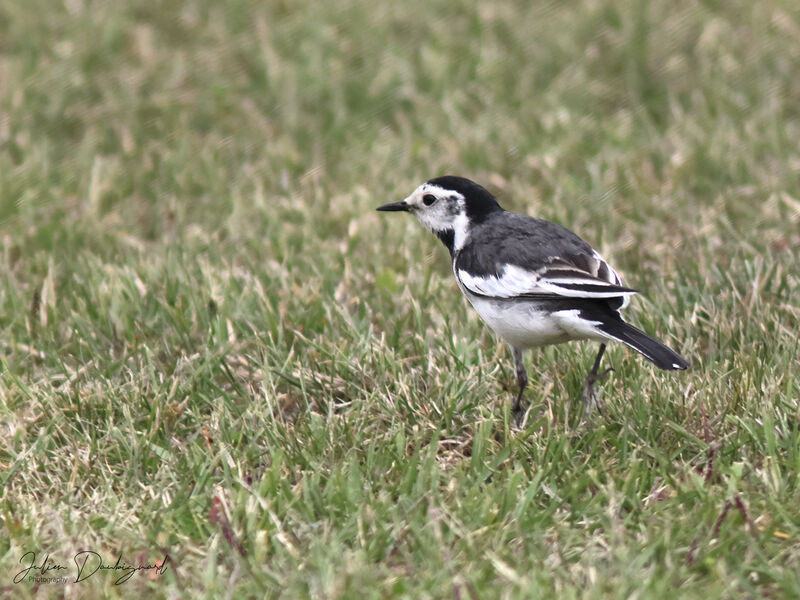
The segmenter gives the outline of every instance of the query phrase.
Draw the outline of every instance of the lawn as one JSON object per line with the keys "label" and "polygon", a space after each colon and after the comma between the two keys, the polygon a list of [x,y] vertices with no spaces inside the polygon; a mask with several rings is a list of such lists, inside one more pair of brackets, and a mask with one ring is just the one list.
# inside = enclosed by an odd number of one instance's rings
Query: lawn
{"label": "lawn", "polygon": [[[170,598],[797,598],[800,591],[800,10],[794,0],[498,2],[243,1],[25,0],[0,4],[0,594],[9,597]],[[612,346],[606,360],[617,369],[604,385],[602,412],[581,420],[580,388],[597,348],[580,342],[528,353],[530,411],[524,428],[516,429],[508,410],[516,386],[511,356],[460,296],[443,246],[407,215],[376,213],[375,206],[403,198],[424,180],[447,173],[469,176],[491,189],[506,208],[560,222],[591,242],[641,295],[628,307],[628,319],[676,348],[693,364],[687,372],[661,372],[624,347]]]}

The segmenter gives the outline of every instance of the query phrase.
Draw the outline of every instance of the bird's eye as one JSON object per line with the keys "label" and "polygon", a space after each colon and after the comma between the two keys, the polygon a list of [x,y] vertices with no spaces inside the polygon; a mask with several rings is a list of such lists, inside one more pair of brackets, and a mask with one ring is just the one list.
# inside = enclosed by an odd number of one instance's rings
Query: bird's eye
{"label": "bird's eye", "polygon": [[435,203],[437,199],[434,195],[430,194],[427,194],[423,196],[423,201],[424,205],[429,206],[430,206]]}

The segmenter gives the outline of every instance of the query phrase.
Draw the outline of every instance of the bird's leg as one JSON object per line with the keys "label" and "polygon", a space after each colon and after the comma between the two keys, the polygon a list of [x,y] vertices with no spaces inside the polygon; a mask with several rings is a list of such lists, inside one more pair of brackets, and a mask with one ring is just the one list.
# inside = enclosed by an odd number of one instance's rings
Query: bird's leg
{"label": "bird's leg", "polygon": [[511,407],[517,425],[520,426],[524,412],[521,407],[521,400],[525,389],[528,383],[528,378],[526,370],[524,366],[522,351],[512,347],[511,349],[514,357],[517,380],[519,387],[519,391]]}
{"label": "bird's leg", "polygon": [[586,415],[590,413],[593,407],[597,407],[599,413],[599,395],[595,388],[595,383],[603,381],[614,368],[608,368],[601,373],[598,372],[602,358],[606,348],[606,344],[601,344],[593,366],[586,378],[582,395],[585,406],[584,410]]}

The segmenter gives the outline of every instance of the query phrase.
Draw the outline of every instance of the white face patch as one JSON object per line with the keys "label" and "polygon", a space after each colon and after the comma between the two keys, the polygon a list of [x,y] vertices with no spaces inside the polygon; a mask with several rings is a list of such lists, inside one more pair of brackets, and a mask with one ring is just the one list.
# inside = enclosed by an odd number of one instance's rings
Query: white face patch
{"label": "white face patch", "polygon": [[462,247],[466,239],[468,226],[466,214],[466,207],[464,198],[460,193],[434,185],[423,183],[404,201],[409,205],[413,213],[424,227],[434,233],[449,230],[454,230],[454,245],[457,249]]}

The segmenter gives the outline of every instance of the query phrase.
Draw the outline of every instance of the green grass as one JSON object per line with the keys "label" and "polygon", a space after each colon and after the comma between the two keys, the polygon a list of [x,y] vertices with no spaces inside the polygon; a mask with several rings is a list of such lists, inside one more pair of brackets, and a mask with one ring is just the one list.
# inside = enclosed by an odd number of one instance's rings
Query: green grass
{"label": "green grass", "polygon": [[[0,592],[20,597],[551,598],[796,597],[800,594],[800,343],[800,14],[794,2],[620,1],[451,3],[172,1],[157,3],[30,0],[0,3]],[[374,206],[402,198],[421,182],[444,173],[464,174],[489,186],[507,208],[561,222],[595,244],[643,297],[633,302],[628,318],[682,351],[694,366],[686,373],[664,373],[622,348],[611,348],[602,415],[578,419],[580,385],[595,353],[591,344],[566,345],[528,354],[532,411],[523,431],[512,428],[508,408],[515,385],[511,358],[458,294],[443,247],[407,216],[375,213]],[[82,549],[135,564],[171,557],[166,573],[140,572],[119,587],[105,571],[77,584],[13,584],[22,555],[32,550],[76,571],[72,557]]]}

